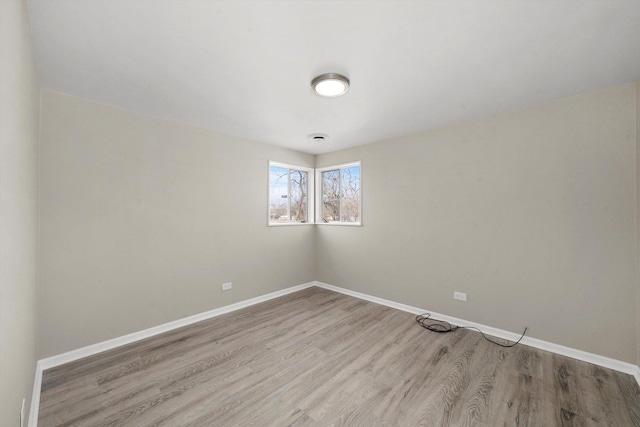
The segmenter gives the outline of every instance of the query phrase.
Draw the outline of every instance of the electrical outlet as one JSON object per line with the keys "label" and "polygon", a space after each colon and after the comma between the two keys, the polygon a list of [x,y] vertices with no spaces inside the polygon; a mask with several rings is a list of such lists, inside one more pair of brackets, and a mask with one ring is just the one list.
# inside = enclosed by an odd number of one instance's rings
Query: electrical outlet
{"label": "electrical outlet", "polygon": [[464,301],[466,302],[467,300],[467,295],[466,293],[458,292],[454,292],[454,299]]}
{"label": "electrical outlet", "polygon": [[227,282],[229,283],[223,283],[222,286],[222,290],[224,291],[231,290],[232,288],[232,282]]}
{"label": "electrical outlet", "polygon": [[22,403],[20,414],[20,427],[24,427],[25,409],[25,398],[23,398]]}

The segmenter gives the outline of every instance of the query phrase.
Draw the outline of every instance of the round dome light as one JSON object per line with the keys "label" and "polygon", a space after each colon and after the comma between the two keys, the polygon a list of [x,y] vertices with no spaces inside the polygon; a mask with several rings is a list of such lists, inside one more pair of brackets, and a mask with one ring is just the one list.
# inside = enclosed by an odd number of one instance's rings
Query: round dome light
{"label": "round dome light", "polygon": [[320,96],[332,98],[341,96],[348,92],[350,83],[348,78],[340,74],[334,73],[327,73],[318,76],[312,80],[311,87],[314,93]]}

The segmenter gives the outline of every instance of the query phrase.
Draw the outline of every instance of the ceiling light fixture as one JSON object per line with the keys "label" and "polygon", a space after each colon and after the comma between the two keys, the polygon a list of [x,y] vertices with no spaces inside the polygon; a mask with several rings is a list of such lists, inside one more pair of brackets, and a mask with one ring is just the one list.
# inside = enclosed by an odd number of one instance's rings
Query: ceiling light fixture
{"label": "ceiling light fixture", "polygon": [[341,96],[348,92],[350,86],[350,82],[348,78],[340,74],[334,73],[327,73],[315,77],[311,82],[311,88],[315,94],[324,97],[332,98]]}

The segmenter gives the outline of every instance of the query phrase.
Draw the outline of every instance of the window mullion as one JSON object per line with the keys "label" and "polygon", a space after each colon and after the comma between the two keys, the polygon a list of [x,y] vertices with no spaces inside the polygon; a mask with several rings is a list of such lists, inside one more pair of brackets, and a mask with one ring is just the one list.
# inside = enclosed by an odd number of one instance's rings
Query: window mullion
{"label": "window mullion", "polygon": [[291,219],[292,219],[291,214],[291,169],[287,169],[288,185],[287,202],[288,210],[288,222],[292,222]]}
{"label": "window mullion", "polygon": [[342,223],[342,203],[343,199],[342,188],[342,169],[338,169],[338,196],[339,210],[339,214],[338,221]]}

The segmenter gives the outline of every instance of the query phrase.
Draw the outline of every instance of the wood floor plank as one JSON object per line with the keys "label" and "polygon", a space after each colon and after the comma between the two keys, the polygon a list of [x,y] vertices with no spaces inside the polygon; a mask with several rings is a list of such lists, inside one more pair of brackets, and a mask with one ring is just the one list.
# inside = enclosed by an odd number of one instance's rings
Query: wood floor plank
{"label": "wood floor plank", "polygon": [[207,423],[223,425],[235,425],[236,420],[243,417],[247,412],[251,412],[266,399],[272,399],[287,402],[288,407],[296,407],[291,401],[283,400],[278,390],[288,384],[294,383],[307,372],[326,358],[326,354],[312,347],[301,346],[298,351],[285,354],[272,352],[269,357],[251,365],[254,373],[251,383],[247,384],[241,390],[228,394],[227,397],[212,405],[211,410],[200,417],[191,425],[208,425]]}
{"label": "wood floor plank", "polygon": [[632,376],[613,371],[611,371],[612,376],[614,377],[619,387],[623,399],[626,404],[629,416],[634,427],[640,427],[640,388]]}
{"label": "wood floor plank", "polygon": [[640,388],[632,376],[521,345],[507,349],[488,343],[477,331],[461,330],[447,334],[430,333],[415,323],[413,315],[317,287],[313,287],[45,371],[43,377],[38,426],[357,426],[640,426]]}
{"label": "wood floor plank", "polygon": [[497,346],[479,346],[478,350],[471,360],[469,371],[471,373],[469,382],[467,386],[463,391],[459,398],[460,403],[452,409],[451,417],[454,425],[471,425],[476,426],[482,424],[486,416],[490,417],[493,415],[488,413],[488,402],[491,394],[495,391],[494,387],[496,378],[501,367],[505,360],[506,356],[507,350]]}

